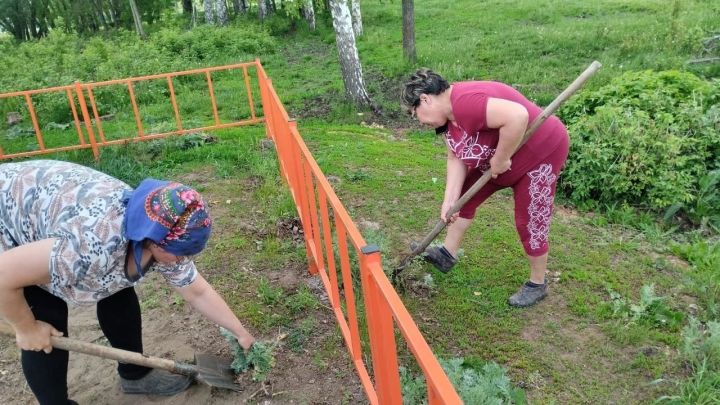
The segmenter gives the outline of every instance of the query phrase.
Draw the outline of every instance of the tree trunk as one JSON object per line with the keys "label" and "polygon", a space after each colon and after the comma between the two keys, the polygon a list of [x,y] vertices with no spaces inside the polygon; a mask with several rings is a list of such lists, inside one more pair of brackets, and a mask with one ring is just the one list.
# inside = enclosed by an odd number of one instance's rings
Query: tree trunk
{"label": "tree trunk", "polygon": [[414,30],[414,0],[402,0],[403,32],[403,54],[406,59],[413,64],[416,63],[415,33]]}
{"label": "tree trunk", "polygon": [[258,12],[259,18],[262,22],[263,21],[267,18],[268,13],[268,9],[267,0],[258,0]]}
{"label": "tree trunk", "polygon": [[240,0],[233,0],[232,5],[233,3],[233,11],[235,16],[240,15],[241,13],[241,4]]}
{"label": "tree trunk", "polygon": [[360,0],[350,0],[352,4],[351,6],[352,22],[353,30],[356,38],[357,38],[363,35],[363,27],[360,6]]}
{"label": "tree trunk", "polygon": [[191,14],[193,11],[193,7],[192,0],[182,0],[183,13],[186,14]]}
{"label": "tree trunk", "polygon": [[146,39],[147,37],[144,31],[142,24],[142,20],[141,20],[139,11],[135,0],[129,0],[132,14],[135,25],[136,30],[141,39]]}
{"label": "tree trunk", "polygon": [[350,13],[346,0],[330,0],[330,9],[332,16],[341,68],[346,95],[350,100],[359,105],[369,106],[372,103],[364,84],[361,65],[355,41]]}
{"label": "tree trunk", "polygon": [[227,14],[227,7],[226,0],[216,0],[216,5],[217,19],[220,25],[222,26],[226,26],[228,21]]}
{"label": "tree trunk", "polygon": [[314,9],[313,0],[305,0],[302,8],[302,12],[305,19],[312,30],[315,30],[316,28],[315,12]]}
{"label": "tree trunk", "polygon": [[215,0],[204,0],[204,8],[205,18],[206,24],[213,25],[214,25],[215,21],[214,10],[215,12]]}

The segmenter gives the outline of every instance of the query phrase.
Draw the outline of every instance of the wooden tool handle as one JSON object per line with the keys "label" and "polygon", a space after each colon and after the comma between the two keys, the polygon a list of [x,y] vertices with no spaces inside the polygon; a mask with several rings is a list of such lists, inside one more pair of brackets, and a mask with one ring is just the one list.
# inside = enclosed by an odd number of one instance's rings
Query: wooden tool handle
{"label": "wooden tool handle", "polygon": [[[128,363],[152,368],[163,369],[178,374],[193,376],[197,376],[197,369],[192,365],[161,358],[149,356],[143,354],[90,343],[64,337],[53,337],[51,339],[51,343],[54,348],[87,354],[93,356],[114,360],[124,363]],[[0,321],[0,333],[9,336],[15,336],[15,331],[6,321]]]}

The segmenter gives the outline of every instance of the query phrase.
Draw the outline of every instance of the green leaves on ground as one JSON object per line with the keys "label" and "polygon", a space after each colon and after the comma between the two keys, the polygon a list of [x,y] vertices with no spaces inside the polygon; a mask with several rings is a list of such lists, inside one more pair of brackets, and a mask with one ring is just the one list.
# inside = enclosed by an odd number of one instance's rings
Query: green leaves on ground
{"label": "green leaves on ground", "polygon": [[228,341],[234,353],[234,360],[230,366],[236,374],[247,372],[251,366],[253,368],[252,379],[255,381],[265,381],[268,374],[275,364],[274,349],[274,345],[267,342],[256,341],[246,354],[244,350],[239,344],[234,335],[224,328],[220,328],[222,334]]}
{"label": "green leaves on ground", "polygon": [[[479,370],[465,366],[463,357],[446,360],[440,359],[440,363],[461,399],[468,404],[515,404],[519,405],[527,403],[524,390],[513,387],[510,380],[506,374],[506,370],[495,362],[488,362]],[[414,378],[405,367],[401,367],[401,380],[403,399],[403,403],[407,405],[422,404],[427,404],[426,392],[427,390],[423,375]]]}

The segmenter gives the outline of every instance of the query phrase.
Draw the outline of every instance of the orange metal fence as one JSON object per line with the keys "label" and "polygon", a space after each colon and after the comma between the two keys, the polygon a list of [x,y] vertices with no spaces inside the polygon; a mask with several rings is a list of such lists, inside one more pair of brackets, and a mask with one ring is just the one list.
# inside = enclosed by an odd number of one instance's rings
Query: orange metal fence
{"label": "orange metal fence", "polygon": [[[85,83],[76,82],[72,85],[14,92],[0,94],[0,99],[22,98],[33,126],[37,146],[35,149],[6,154],[0,146],[0,160],[46,154],[63,151],[92,148],[96,161],[99,157],[99,147],[161,138],[170,136],[258,123],[264,120],[256,115],[248,69],[257,69],[260,60],[252,62],[129,78],[99,82]],[[55,95],[65,93],[78,138],[78,142],[59,147],[49,148],[41,130],[41,125],[32,97],[45,94]],[[136,133],[131,136],[122,136],[118,139],[106,139],[99,107],[95,97],[95,90],[119,85],[127,88],[127,93],[132,109]],[[172,107],[176,129],[169,131],[148,133],[145,128],[134,88],[138,83],[155,81],[164,80],[167,84],[167,90]],[[183,123],[173,81],[173,78],[199,76],[206,82],[214,123],[210,125],[189,127]],[[247,118],[239,120],[226,120],[222,122],[218,112],[218,108],[212,76],[213,72],[241,70],[245,86],[249,113]]]}
{"label": "orange metal fence", "polygon": [[[416,325],[383,271],[378,248],[366,243],[306,146],[295,125],[289,118],[262,66],[258,65],[258,74],[267,134],[275,143],[282,173],[289,187],[302,222],[310,271],[319,275],[323,282],[346,344],[371,404],[402,404],[395,331],[397,327],[422,370],[427,384],[429,404],[458,404],[462,402]],[[353,257],[357,258],[361,282],[362,301],[365,307],[366,323],[372,362],[372,375],[364,361],[352,273]]]}

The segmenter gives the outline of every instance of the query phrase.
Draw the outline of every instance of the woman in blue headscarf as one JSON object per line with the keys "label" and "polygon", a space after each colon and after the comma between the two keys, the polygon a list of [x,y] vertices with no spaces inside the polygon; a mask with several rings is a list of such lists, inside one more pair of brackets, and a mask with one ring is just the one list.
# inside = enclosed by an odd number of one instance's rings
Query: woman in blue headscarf
{"label": "woman in blue headscarf", "polygon": [[[142,353],[140,306],[133,286],[150,271],[158,271],[186,301],[210,320],[232,332],[247,351],[255,340],[218,294],[197,271],[191,257],[203,251],[209,237],[212,223],[201,196],[193,189],[178,183],[146,179],[134,190],[119,180],[86,167],[66,162],[37,160],[0,165],[0,317],[5,318],[15,329],[23,370],[29,385],[40,404],[72,404],[67,391],[68,351],[51,349],[50,336],[67,336],[68,304],[96,304],[99,325],[113,347]],[[131,394],[173,395],[186,389],[192,381],[187,377],[134,365],[118,363],[121,391]]]}

